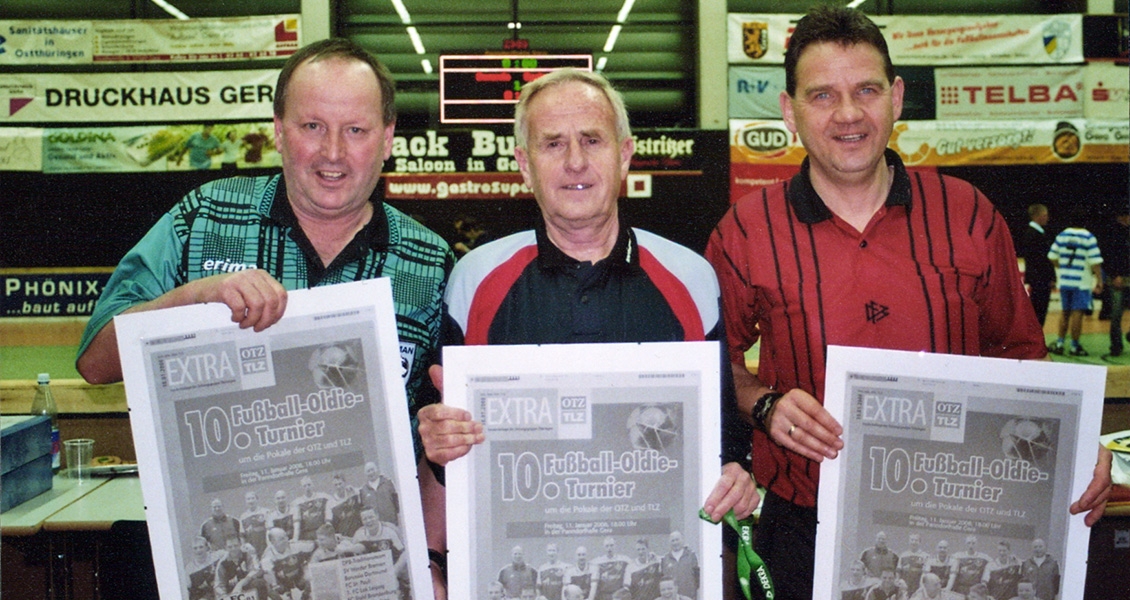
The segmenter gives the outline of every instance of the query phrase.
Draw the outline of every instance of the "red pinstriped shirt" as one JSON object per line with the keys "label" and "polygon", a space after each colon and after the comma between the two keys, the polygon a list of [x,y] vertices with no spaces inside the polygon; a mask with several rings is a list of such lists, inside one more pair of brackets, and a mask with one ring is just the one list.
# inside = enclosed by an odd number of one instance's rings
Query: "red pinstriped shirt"
{"label": "red pinstriped shirt", "polygon": [[[861,233],[832,213],[812,188],[807,158],[800,173],[790,181],[760,190],[735,202],[711,235],[706,255],[718,274],[731,361],[744,365],[744,351],[761,339],[758,376],[762,383],[783,391],[799,387],[823,402],[826,350],[829,344],[903,350],[1030,359],[1046,356],[1042,331],[1021,282],[1012,241],[1004,219],[985,196],[968,182],[931,172],[908,172],[897,155],[888,149],[885,160],[895,168],[895,178],[887,200]],[[814,507],[820,465],[773,443],[762,431],[754,433],[754,473],[760,484],[795,504]]]}

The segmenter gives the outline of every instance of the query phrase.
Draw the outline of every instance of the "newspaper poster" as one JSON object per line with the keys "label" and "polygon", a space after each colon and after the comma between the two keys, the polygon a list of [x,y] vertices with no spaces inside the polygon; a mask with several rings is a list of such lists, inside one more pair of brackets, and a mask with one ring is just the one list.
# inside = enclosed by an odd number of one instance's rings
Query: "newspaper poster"
{"label": "newspaper poster", "polygon": [[686,597],[699,600],[721,598],[721,527],[700,520],[697,512],[719,477],[720,362],[718,345],[712,341],[634,344],[513,345],[449,347],[444,350],[444,402],[466,409],[484,425],[486,441],[447,466],[449,566],[449,593],[451,598],[563,598],[607,599],[627,587],[631,598]]}
{"label": "newspaper poster", "polygon": [[377,279],[289,292],[284,319],[259,333],[232,324],[230,308],[214,303],[119,315],[115,322],[159,590],[162,598],[245,600],[255,599],[372,600],[432,599],[433,595],[389,279]]}
{"label": "newspaper poster", "polygon": [[1090,483],[1097,455],[1106,368],[1044,361],[1027,361],[830,346],[828,352],[825,406],[843,426],[844,448],[837,459],[821,463],[814,598],[841,600],[898,597],[982,598],[1010,599],[1016,597],[1052,600],[1083,597],[1089,534],[1081,515],[1069,516],[1069,506]]}

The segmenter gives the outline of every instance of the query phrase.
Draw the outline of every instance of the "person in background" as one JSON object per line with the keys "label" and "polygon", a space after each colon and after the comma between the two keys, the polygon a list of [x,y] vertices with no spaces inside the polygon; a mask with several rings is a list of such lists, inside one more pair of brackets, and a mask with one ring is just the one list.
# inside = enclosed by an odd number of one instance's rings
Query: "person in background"
{"label": "person in background", "polygon": [[1020,598],[1029,598],[1033,596],[1026,596],[1023,589],[1026,581],[1032,585],[1035,596],[1043,600],[1056,600],[1060,594],[1060,569],[1057,561],[1048,554],[1046,543],[1043,539],[1034,539],[1031,544],[1032,555],[1021,564],[1021,576],[1017,594]]}
{"label": "person in background", "polygon": [[258,127],[257,130],[248,133],[242,137],[242,142],[246,145],[247,149],[244,156],[244,162],[250,165],[256,165],[262,161],[264,148],[272,142],[265,127]]}
{"label": "person in background", "polygon": [[[1017,587],[1021,574],[1021,563],[1011,550],[1011,543],[1003,539],[998,545],[998,551],[996,557],[988,564],[989,579],[984,593],[998,599],[1012,598],[1017,592]],[[970,595],[974,593],[975,586],[970,589]]]}
{"label": "person in background", "polygon": [[[816,496],[821,461],[835,458],[843,447],[842,426],[823,406],[826,347],[840,345],[1036,360],[1046,355],[1043,333],[1023,287],[1006,222],[986,197],[967,182],[935,173],[908,172],[898,154],[886,147],[902,109],[905,83],[895,74],[881,30],[860,11],[842,6],[823,5],[812,9],[796,25],[785,56],[786,90],[779,96],[784,124],[799,137],[808,155],[793,180],[764,188],[734,203],[711,235],[706,252],[721,284],[725,325],[740,410],[754,425],[754,473],[768,490],[759,520],[755,549],[768,565],[780,600],[811,599],[815,556]],[[1088,512],[1088,525],[1101,517],[1110,488],[1110,452],[1102,449],[1093,482],[1070,510]],[[760,358],[757,376],[745,369],[745,353],[760,340]]]}
{"label": "person in background", "polygon": [[1030,300],[1033,306],[1038,321],[1042,327],[1046,320],[1051,291],[1055,281],[1055,269],[1047,259],[1047,254],[1053,238],[1046,229],[1049,219],[1049,213],[1046,205],[1035,203],[1028,206],[1029,223],[1019,234],[1016,247],[1017,255],[1025,260],[1024,280],[1028,287]]}
{"label": "person in background", "polygon": [[197,536],[192,539],[192,553],[189,560],[185,566],[185,572],[189,578],[188,595],[190,600],[213,600],[215,596],[214,586],[216,566],[223,555],[223,551],[211,550],[209,543],[203,536]]}
{"label": "person in background", "polygon": [[[1092,308],[1093,297],[1102,291],[1102,257],[1097,239],[1090,231],[1081,227],[1068,227],[1056,236],[1046,257],[1055,264],[1062,308],[1057,340],[1047,348],[1049,352],[1060,355],[1085,356],[1089,354],[1080,343],[1084,313],[1089,313]],[[1066,349],[1065,344],[1067,334],[1071,336],[1071,347]]]}
{"label": "person in background", "polygon": [[563,587],[567,590],[570,586],[580,588],[583,592],[583,597],[589,599],[594,591],[597,574],[592,564],[588,559],[588,552],[586,546],[578,546],[575,551],[575,564],[571,564],[566,570],[564,579],[567,584]]}
{"label": "person in background", "polygon": [[965,550],[954,554],[954,560],[957,566],[957,573],[951,590],[965,596],[970,587],[977,583],[985,583],[989,581],[990,573],[988,566],[993,559],[987,554],[977,550],[978,538],[974,535],[967,535],[965,539]]}
{"label": "person in background", "polygon": [[259,499],[256,491],[246,491],[245,496],[245,505],[246,509],[239,518],[240,527],[244,540],[254,548],[257,559],[266,547],[266,532],[269,527],[268,519],[269,511],[259,506]]}
{"label": "person in background", "polygon": [[218,562],[215,571],[214,589],[217,598],[226,598],[232,594],[240,594],[254,589],[258,598],[267,598],[268,593],[267,584],[259,567],[255,549],[251,544],[244,542],[236,535],[225,540],[226,553]]}
{"label": "person in background", "polygon": [[210,503],[211,511],[210,517],[202,523],[200,535],[208,540],[212,551],[221,551],[225,549],[225,541],[228,537],[241,535],[241,529],[240,522],[226,514],[222,501],[218,498],[213,498]]}
{"label": "person in background", "polygon": [[907,583],[909,594],[914,594],[918,589],[924,569],[925,562],[929,557],[929,553],[921,549],[921,534],[914,532],[908,535],[908,550],[900,555],[896,575]]}
{"label": "person in background", "polygon": [[457,258],[461,258],[468,252],[491,239],[481,221],[473,215],[459,215],[453,223],[456,239],[452,244],[452,248]]}
{"label": "person in background", "polygon": [[525,562],[524,551],[521,546],[513,546],[511,553],[511,562],[500,570],[497,579],[502,583],[507,598],[518,598],[523,588],[536,586],[537,580],[537,571]]}
{"label": "person in background", "polygon": [[910,600],[961,600],[965,597],[949,590],[943,589],[941,580],[938,576],[932,573],[927,573],[922,576],[920,588],[910,596]]}
{"label": "person in background", "polygon": [[537,572],[538,589],[540,594],[548,598],[560,598],[564,583],[564,574],[569,565],[559,559],[559,548],[557,542],[548,542],[545,549],[547,559],[545,563],[538,567]]}
{"label": "person in background", "polygon": [[865,596],[865,600],[907,600],[906,583],[897,578],[893,569],[884,569],[881,574],[879,582],[869,590]]}
{"label": "person in background", "polygon": [[883,569],[896,570],[898,563],[898,555],[889,549],[887,541],[887,534],[883,531],[876,533],[874,546],[866,549],[861,554],[860,559],[867,568],[867,574],[872,577],[879,577]]}
{"label": "person in background", "polygon": [[333,498],[324,492],[315,491],[312,479],[308,476],[303,476],[300,481],[302,491],[292,503],[295,517],[294,530],[294,539],[315,541],[320,527],[332,521],[332,512],[330,508]]}
{"label": "person in background", "polygon": [[630,582],[627,576],[628,569],[632,558],[616,552],[616,542],[613,537],[609,536],[603,540],[602,545],[605,553],[593,560],[594,566],[598,574],[597,589],[594,595],[594,600],[612,600],[612,595],[619,590],[628,586]]}
{"label": "person in background", "polygon": [[662,563],[660,557],[650,550],[647,538],[640,537],[636,542],[636,558],[631,561],[628,568],[629,589],[631,593],[632,600],[648,600],[659,596],[658,582],[662,576]]}
{"label": "person in background", "polygon": [[1110,346],[1109,353],[1102,357],[1107,359],[1121,356],[1124,350],[1122,320],[1127,301],[1126,293],[1130,286],[1130,208],[1123,201],[1115,211],[1115,219],[1100,239],[1100,250],[1104,259],[1102,268],[1106,283],[1106,287],[1109,304],[1110,327],[1109,332]]}
{"label": "person in background", "polygon": [[209,123],[202,125],[201,131],[193,133],[186,139],[181,148],[175,155],[174,161],[178,166],[183,159],[184,155],[188,155],[191,168],[201,170],[206,170],[212,168],[212,157],[220,153],[221,141],[211,134],[215,125]]}
{"label": "person in background", "polygon": [[238,167],[237,163],[243,143],[236,135],[235,129],[228,129],[223,140],[220,144],[220,148],[222,153],[221,162],[221,171],[236,171]]}
{"label": "person in background", "polygon": [[867,592],[878,582],[878,578],[868,577],[864,561],[856,560],[851,564],[848,577],[843,580],[840,587],[841,593],[841,600],[865,600]]}

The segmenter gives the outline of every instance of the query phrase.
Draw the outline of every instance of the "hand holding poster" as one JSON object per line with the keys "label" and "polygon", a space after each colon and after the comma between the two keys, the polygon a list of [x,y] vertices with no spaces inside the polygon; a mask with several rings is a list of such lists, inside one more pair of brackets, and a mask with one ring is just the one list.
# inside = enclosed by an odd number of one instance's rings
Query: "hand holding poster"
{"label": "hand holding poster", "polygon": [[218,303],[120,315],[115,322],[161,598],[288,598],[378,600],[431,599],[433,595],[424,538],[422,517],[389,280],[380,279],[289,292],[286,317],[260,334],[230,323],[231,309]]}
{"label": "hand holding poster", "polygon": [[630,598],[654,600],[666,591],[697,599],[720,598],[720,528],[699,520],[697,511],[719,476],[719,365],[717,344],[704,342],[638,344],[575,344],[551,346],[473,346],[444,348],[444,402],[470,411],[484,426],[487,441],[448,466],[449,593],[451,598],[528,597],[522,592],[557,599],[566,591],[593,599],[609,599],[626,587]]}
{"label": "hand holding poster", "polygon": [[821,463],[814,598],[842,600],[876,598],[944,597],[977,596],[1010,599],[1030,592],[1044,600],[1082,597],[1089,537],[1083,515],[1069,516],[1071,500],[1078,498],[1091,480],[1099,432],[1106,369],[1091,366],[830,346],[824,407],[843,424],[844,449],[837,459]]}

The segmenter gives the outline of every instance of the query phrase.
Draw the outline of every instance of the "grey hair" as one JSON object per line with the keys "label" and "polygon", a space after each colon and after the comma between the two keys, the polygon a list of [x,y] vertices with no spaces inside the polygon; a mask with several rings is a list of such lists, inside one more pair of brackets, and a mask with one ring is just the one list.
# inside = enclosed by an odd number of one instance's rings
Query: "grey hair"
{"label": "grey hair", "polygon": [[614,116],[618,141],[632,137],[626,106],[621,95],[604,76],[598,73],[570,68],[564,68],[552,71],[523,86],[520,99],[515,110],[515,124],[514,128],[516,145],[524,149],[528,147],[528,106],[539,92],[556,85],[571,82],[579,82],[587,84],[603,93],[610,103]]}

